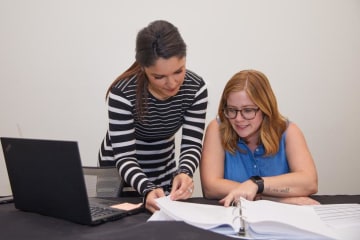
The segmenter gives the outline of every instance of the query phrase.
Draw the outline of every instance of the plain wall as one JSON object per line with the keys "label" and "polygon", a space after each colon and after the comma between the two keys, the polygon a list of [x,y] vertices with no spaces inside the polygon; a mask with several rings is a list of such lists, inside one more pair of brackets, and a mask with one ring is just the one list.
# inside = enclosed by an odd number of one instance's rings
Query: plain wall
{"label": "plain wall", "polygon": [[[317,166],[319,177],[319,194],[360,194],[360,162],[357,154],[360,131],[360,96],[359,92],[360,80],[360,0],[269,0],[179,1],[155,0],[150,1],[90,0],[0,0],[0,136],[75,140],[79,142],[83,165],[96,165],[99,146],[107,126],[107,114],[105,100],[105,93],[110,83],[134,61],[136,33],[154,19],[166,19],[178,27],[188,46],[187,67],[201,75],[208,82],[209,98],[207,122],[215,117],[221,92],[227,80],[236,72],[250,68],[260,70],[268,76],[276,95],[281,112],[302,129]],[[0,156],[0,195],[11,193],[2,153]],[[201,196],[199,175],[197,170],[195,196]]]}

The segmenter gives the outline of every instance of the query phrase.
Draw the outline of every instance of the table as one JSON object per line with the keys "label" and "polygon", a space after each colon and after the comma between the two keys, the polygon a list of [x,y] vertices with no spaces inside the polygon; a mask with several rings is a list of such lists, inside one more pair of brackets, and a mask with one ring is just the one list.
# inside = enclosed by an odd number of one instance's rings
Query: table
{"label": "table", "polygon": [[[193,227],[182,222],[174,222],[170,221],[160,222],[146,222],[151,215],[149,212],[143,212],[135,215],[129,216],[119,220],[95,226],[89,226],[81,225],[63,220],[31,213],[20,211],[15,208],[13,203],[0,205],[0,239],[8,240],[15,239],[33,239],[39,240],[60,239],[95,240],[130,239],[143,240],[141,239],[151,240],[172,239],[170,240],[209,239],[233,239],[233,238]],[[345,203],[360,203],[360,195],[315,195],[311,197],[324,204]],[[211,204],[217,204],[216,200],[209,200],[202,198],[193,198],[188,200],[189,202]]]}

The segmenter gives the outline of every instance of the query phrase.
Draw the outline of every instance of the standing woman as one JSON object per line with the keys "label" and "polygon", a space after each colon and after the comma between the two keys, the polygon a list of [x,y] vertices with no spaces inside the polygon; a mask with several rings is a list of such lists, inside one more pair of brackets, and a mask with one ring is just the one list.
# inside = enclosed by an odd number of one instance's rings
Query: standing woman
{"label": "standing woman", "polygon": [[237,73],[227,82],[222,94],[218,110],[218,119],[213,120],[207,128],[205,138],[200,170],[203,192],[205,197],[219,199],[226,206],[242,197],[249,200],[266,199],[296,204],[316,204],[318,203],[307,196],[316,193],[318,188],[316,168],[305,139],[298,126],[281,115],[278,109],[276,98],[266,76],[261,72],[254,70],[245,70]]}
{"label": "standing woman", "polygon": [[[135,63],[112,83],[107,92],[109,125],[99,153],[99,166],[116,166],[120,175],[128,185],[132,186],[140,195],[144,196],[145,207],[152,212],[158,209],[154,199],[170,194],[173,200],[190,198],[194,188],[192,177],[198,166],[201,155],[207,105],[207,86],[201,77],[186,68],[186,45],[176,27],[167,21],[159,20],[151,23],[137,34]],[[178,164],[175,158],[175,134],[182,127],[182,133],[180,153]]]}

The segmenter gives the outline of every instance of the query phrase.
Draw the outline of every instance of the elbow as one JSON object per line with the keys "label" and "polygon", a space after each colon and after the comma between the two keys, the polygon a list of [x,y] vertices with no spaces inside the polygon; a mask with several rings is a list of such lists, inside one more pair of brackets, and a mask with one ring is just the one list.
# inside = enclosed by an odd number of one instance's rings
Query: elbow
{"label": "elbow", "polygon": [[203,186],[202,189],[202,193],[204,198],[209,199],[211,199],[211,195],[207,188]]}
{"label": "elbow", "polygon": [[308,195],[312,195],[317,193],[318,191],[318,185],[316,184],[314,184],[308,188]]}
{"label": "elbow", "polygon": [[204,198],[207,199],[218,199],[218,198],[214,192],[210,190],[212,189],[210,188],[208,188],[204,186],[202,188],[202,193]]}
{"label": "elbow", "polygon": [[309,182],[306,187],[305,190],[307,194],[308,195],[312,195],[317,193],[318,191],[318,181],[316,176],[312,181]]}
{"label": "elbow", "polygon": [[206,199],[211,199],[211,195],[210,197],[209,193],[207,193],[207,192],[203,190],[203,197]]}

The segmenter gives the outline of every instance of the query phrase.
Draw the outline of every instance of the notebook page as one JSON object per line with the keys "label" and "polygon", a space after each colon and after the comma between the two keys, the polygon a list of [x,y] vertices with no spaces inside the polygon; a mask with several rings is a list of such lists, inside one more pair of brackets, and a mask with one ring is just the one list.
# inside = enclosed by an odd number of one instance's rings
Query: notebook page
{"label": "notebook page", "polygon": [[261,235],[266,234],[270,236],[300,236],[310,238],[318,236],[323,236],[324,238],[337,239],[337,234],[323,222],[311,206],[303,206],[280,203],[266,200],[250,201],[242,199],[243,211],[247,221],[255,235],[257,233]]}
{"label": "notebook page", "polygon": [[172,221],[175,220],[171,217],[167,215],[162,211],[155,211],[147,221]]}
{"label": "notebook page", "polygon": [[320,217],[325,223],[336,231],[340,237],[341,240],[358,239],[360,235],[360,204],[328,204],[324,205],[318,205],[314,206],[315,210]]}
{"label": "notebook page", "polygon": [[315,211],[324,222],[334,228],[344,228],[356,226],[360,227],[360,204],[328,204],[324,205],[318,205],[314,206]]}
{"label": "notebook page", "polygon": [[173,201],[168,197],[157,198],[156,201],[162,212],[166,215],[172,218],[177,221],[183,221],[189,224],[205,229],[211,229],[223,225],[228,226],[233,229],[233,232],[237,232],[240,226],[240,222],[235,219],[237,212],[234,207],[228,207],[204,204],[200,204],[177,201]]}

